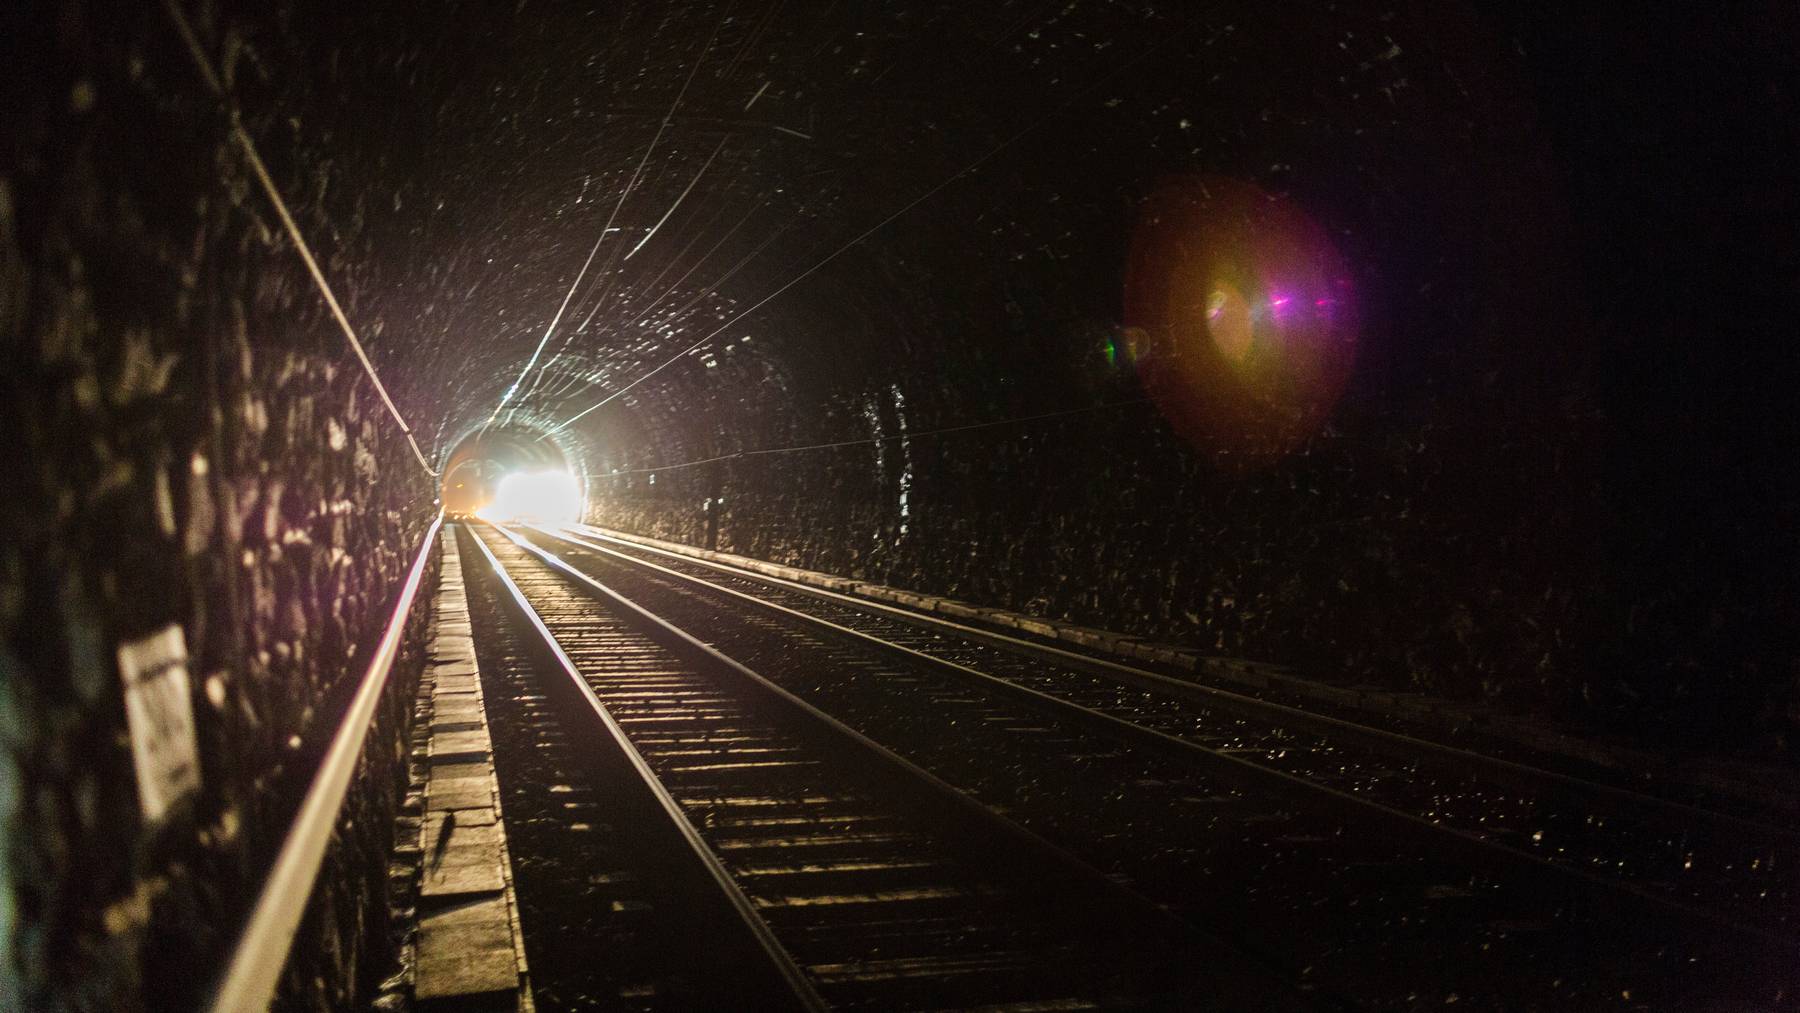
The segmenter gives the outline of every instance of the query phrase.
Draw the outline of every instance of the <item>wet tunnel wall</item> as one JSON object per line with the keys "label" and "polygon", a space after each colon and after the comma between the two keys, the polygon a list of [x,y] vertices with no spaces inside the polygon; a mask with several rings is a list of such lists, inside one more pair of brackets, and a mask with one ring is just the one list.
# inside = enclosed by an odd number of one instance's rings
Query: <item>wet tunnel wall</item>
{"label": "wet tunnel wall", "polygon": [[[0,806],[4,806],[6,884],[0,926],[10,941],[0,992],[14,1008],[193,1008],[208,983],[195,969],[218,966],[377,638],[431,513],[435,493],[368,385],[244,165],[158,5],[68,5],[51,18],[8,27],[8,77],[6,149],[0,175],[0,302],[7,465],[0,589],[7,648],[0,658]],[[369,988],[386,923],[383,889],[405,714],[384,709],[290,969],[286,993],[302,1007],[338,1007]],[[117,651],[173,626],[185,641],[200,772],[198,793],[152,825],[140,810]],[[333,166],[290,137],[282,117],[250,123],[352,314],[362,318],[364,288],[378,281],[349,190],[336,187]],[[313,78],[282,72],[279,84],[239,79],[269,109],[305,105]],[[417,671],[416,630],[395,682]]]}
{"label": "wet tunnel wall", "polygon": [[[435,464],[502,407],[505,432],[546,434],[586,472],[592,519],[625,529],[1308,668],[1315,676],[1485,699],[1610,730],[1718,742],[1791,738],[1797,715],[1793,365],[1764,343],[1786,318],[1780,224],[1800,213],[1778,167],[1799,119],[1775,78],[1793,18],[1752,5],[1708,19],[1522,13],[1512,5],[865,5],[736,13],[707,4],[446,4],[430,20],[375,4],[324,10],[225,5],[198,29],[346,307]],[[372,397],[160,11],[76,4],[13,15],[0,200],[0,306],[13,469],[4,501],[5,743],[12,988],[89,1007],[195,990],[160,970],[214,952],[285,822],[284,808],[422,530],[436,492]],[[1157,393],[1189,364],[1171,322],[1134,314],[1128,269],[1157,192],[1194,182],[1249,187],[1319,225],[1344,262],[1359,306],[1355,368],[1323,417],[1272,454],[1195,434]],[[182,626],[192,660],[203,791],[181,833],[152,835],[138,819],[115,649],[172,623]],[[322,1005],[367,955],[375,886],[328,874],[340,928],[316,925],[292,987]],[[1719,71],[1664,80],[1658,67],[1686,59]],[[613,229],[585,283],[575,273],[602,228]],[[377,849],[375,822],[358,818],[349,849]]]}
{"label": "wet tunnel wall", "polygon": [[[594,518],[620,528],[1240,655],[1300,664],[1321,678],[1479,699],[1612,732],[1696,742],[1789,742],[1800,710],[1790,618],[1800,602],[1791,579],[1794,421],[1780,406],[1794,371],[1768,337],[1781,328],[1768,213],[1795,201],[1776,179],[1785,137],[1772,40],[1794,26],[1759,9],[1696,26],[1674,16],[1632,25],[1483,8],[1400,6],[1200,18],[1204,27],[1119,53],[1047,128],[979,136],[1005,142],[1000,154],[733,331],[592,416]],[[1326,420],[1282,453],[1259,457],[1191,437],[1152,396],[1167,354],[1135,359],[1126,267],[1148,203],[1167,179],[1246,183],[1320,222],[1347,261],[1363,309],[1356,370]],[[1107,15],[1088,8],[1001,48],[1051,91]],[[1670,61],[1720,61],[1736,68],[1705,92],[1678,89],[1657,72]],[[944,434],[938,430],[1072,410],[1076,415]],[[853,443],[765,456],[756,450]]]}

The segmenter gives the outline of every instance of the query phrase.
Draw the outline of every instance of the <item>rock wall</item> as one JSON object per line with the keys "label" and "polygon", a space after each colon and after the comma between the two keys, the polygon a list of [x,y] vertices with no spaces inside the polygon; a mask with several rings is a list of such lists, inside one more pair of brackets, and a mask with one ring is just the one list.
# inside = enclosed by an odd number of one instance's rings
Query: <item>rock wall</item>
{"label": "rock wall", "polygon": [[[753,556],[1175,642],[1226,655],[1299,663],[1327,679],[1433,689],[1462,696],[1511,694],[1566,705],[1557,675],[1579,662],[1570,633],[1582,607],[1573,586],[1596,576],[1570,544],[1571,520],[1514,509],[1519,500],[1558,483],[1556,458],[1517,432],[1473,466],[1452,433],[1383,433],[1382,419],[1313,440],[1282,460],[1249,470],[1224,467],[1182,442],[1147,404],[1132,404],[1063,419],[885,444],[756,458],[622,479],[597,478],[592,515],[601,524]],[[1462,548],[1447,562],[1446,544]]]}
{"label": "rock wall", "polygon": [[[1775,40],[1794,27],[1749,11],[1697,27],[1680,18],[1562,17],[1432,4],[1400,6],[1398,17],[1345,9],[1248,15],[1218,46],[1144,71],[1146,114],[1129,84],[1095,110],[1073,109],[1007,147],[1003,163],[970,175],[832,266],[832,284],[810,281],[760,314],[754,342],[676,364],[618,401],[643,417],[597,432],[592,505],[601,524],[1179,642],[1213,652],[1301,664],[1316,677],[1481,698],[1649,740],[1790,753],[1800,738],[1800,538],[1796,538],[1794,358],[1778,339],[1791,290],[1770,275],[1793,244],[1766,234],[1773,211],[1793,203],[1775,140],[1790,135]],[[1137,399],[1156,385],[1155,362],[1128,363],[1120,297],[1133,217],[1158,174],[1199,172],[1252,180],[1327,222],[1364,300],[1360,357],[1343,398],[1318,432],[1276,462],[1243,468],[1181,437],[1167,418],[1143,406],[929,437],[905,434]],[[1698,92],[1657,66],[1703,59],[1734,70]],[[671,468],[722,454],[881,440]],[[1251,73],[1231,73],[1236,46],[1266,59]],[[774,351],[787,369],[758,375],[753,357]]]}
{"label": "rock wall", "polygon": [[[351,356],[159,5],[74,4],[30,13],[8,32],[5,149],[0,158],[0,409],[7,446],[0,542],[0,846],[5,849],[0,897],[0,1006],[37,1009],[193,1008],[210,983],[197,971],[218,967],[385,621],[429,517],[435,493]],[[381,969],[383,879],[406,707],[382,713],[283,988],[297,1008],[342,1008],[373,987]],[[247,123],[353,316],[370,275],[355,210],[333,186],[335,167],[298,144],[301,123],[275,113],[307,77],[271,84],[270,55],[244,40],[279,31],[225,15],[198,28],[246,99]],[[154,827],[140,813],[117,648],[173,624],[186,639],[200,771],[199,793]],[[420,651],[416,626],[396,672],[393,700],[406,701]]]}
{"label": "rock wall", "polygon": [[[1614,515],[1596,469],[1595,409],[1576,394],[1540,415],[1515,411],[1525,393],[1496,389],[1447,400],[1421,419],[1341,414],[1333,428],[1277,461],[1249,469],[1225,465],[1180,440],[1149,405],[1137,404],[1056,420],[878,444],[729,459],[702,466],[593,479],[590,518],[612,528],[1197,647],[1216,654],[1293,664],[1328,681],[1420,690],[1553,715],[1601,730],[1728,745],[1748,727],[1764,746],[1792,734],[1790,648],[1780,628],[1791,599],[1742,596],[1706,569],[1666,569],[1663,583],[1643,583],[1614,568],[1628,534],[1601,526]],[[903,431],[842,412],[837,439],[881,439]],[[930,405],[934,391],[926,387],[907,399]]]}

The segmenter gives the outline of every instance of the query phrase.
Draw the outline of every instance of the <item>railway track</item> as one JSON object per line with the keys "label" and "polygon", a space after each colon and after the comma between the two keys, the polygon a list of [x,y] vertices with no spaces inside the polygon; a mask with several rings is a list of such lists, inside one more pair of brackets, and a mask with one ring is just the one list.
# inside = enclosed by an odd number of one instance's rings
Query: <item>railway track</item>
{"label": "railway track", "polygon": [[[895,673],[925,671],[971,688],[967,703],[938,692],[940,704],[979,709],[999,697],[1062,722],[1191,767],[1240,792],[1277,795],[1478,870],[1475,894],[1517,894],[1566,914],[1572,906],[1594,925],[1625,919],[1627,936],[1652,924],[1671,926],[1648,945],[1667,956],[1671,940],[1706,938],[1677,945],[1687,965],[1719,961],[1718,947],[1736,951],[1741,973],[1723,975],[1752,993],[1793,974],[1795,948],[1792,921],[1794,835],[1785,828],[1534,768],[1199,686],[1163,675],[602,536],[589,529],[532,532],[532,540],[554,547],[577,565],[637,569],[645,579],[713,602],[713,608],[754,609],[770,620],[886,658]],[[1031,734],[1032,723],[999,713],[1015,739]]]}
{"label": "railway track", "polygon": [[[562,788],[568,809],[539,803],[535,829],[566,837],[572,824],[591,832],[607,813],[611,849],[588,847],[590,889],[571,914],[532,894],[532,848],[520,860],[528,949],[567,948],[566,932],[533,939],[533,920],[577,921],[596,932],[594,908],[642,915],[608,950],[644,968],[575,986],[544,980],[539,1005],[640,1005],[658,997],[670,1008],[905,1009],[1305,1008],[1307,998],[1156,905],[588,577],[562,569],[493,529],[463,529],[467,557],[489,564],[472,588],[490,624],[509,628],[483,665],[484,677],[510,681],[509,698],[539,739],[518,765],[543,764],[533,753],[551,749],[550,769],[508,771],[514,762],[496,755],[504,792]],[[532,953],[539,977],[592,972],[579,961]],[[559,865],[562,883],[578,881],[583,873],[548,841],[535,848],[537,862]],[[700,977],[671,952],[707,962]]]}

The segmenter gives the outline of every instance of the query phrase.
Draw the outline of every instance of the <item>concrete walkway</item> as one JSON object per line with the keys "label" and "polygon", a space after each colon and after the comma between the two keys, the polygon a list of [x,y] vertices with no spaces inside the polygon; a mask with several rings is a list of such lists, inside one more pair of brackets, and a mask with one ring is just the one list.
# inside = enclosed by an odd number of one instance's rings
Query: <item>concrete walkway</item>
{"label": "concrete walkway", "polygon": [[453,528],[446,526],[441,536],[443,553],[433,632],[419,691],[418,719],[427,732],[414,738],[425,752],[424,804],[417,842],[420,860],[413,961],[413,997],[419,1009],[531,1011],[532,1005],[503,816],[498,793],[461,564]]}

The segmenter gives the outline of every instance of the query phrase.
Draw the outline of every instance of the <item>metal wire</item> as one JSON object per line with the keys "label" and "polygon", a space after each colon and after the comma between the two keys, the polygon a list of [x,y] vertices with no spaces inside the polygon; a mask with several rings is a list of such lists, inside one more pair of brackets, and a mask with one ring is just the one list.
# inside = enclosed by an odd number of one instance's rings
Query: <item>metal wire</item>
{"label": "metal wire", "polygon": [[231,132],[295,246],[340,328],[387,409],[401,429],[421,467],[432,477],[437,475],[420,448],[410,428],[389,394],[297,225],[249,135],[242,125],[241,118],[193,30],[175,0],[166,0],[165,9],[181,37],[207,86],[224,103],[230,119]]}
{"label": "metal wire", "polygon": [[1148,403],[1151,398],[1142,397],[1128,400],[1012,418],[902,433],[888,436],[743,451],[690,461],[653,467],[614,470],[598,476],[603,478],[683,469],[738,458],[791,453],[919,439],[974,430],[1027,423]]}
{"label": "metal wire", "polygon": [[795,286],[849,250],[859,245],[898,219],[985,164],[1001,152],[1107,82],[1113,80],[1166,47],[1195,26],[1195,22],[1178,31],[1169,33],[1156,43],[1095,81],[1089,83],[976,158],[834,250],[743,311],[622,387],[555,426],[550,432],[561,431],[659,373]]}
{"label": "metal wire", "polygon": [[[483,428],[484,433],[528,378],[532,378],[532,388],[526,391],[526,398],[536,391],[537,379],[531,375],[563,314],[578,289],[602,242],[637,184],[640,177],[662,138],[711,48],[723,21],[721,17],[693,62],[667,113],[660,121],[657,129],[633,173],[621,191],[619,197],[583,267],[558,311],[518,378],[502,396]],[[610,284],[601,293],[596,309],[611,291]],[[614,260],[610,259],[602,271],[603,276],[610,273]],[[616,246],[611,257],[617,258]]]}

